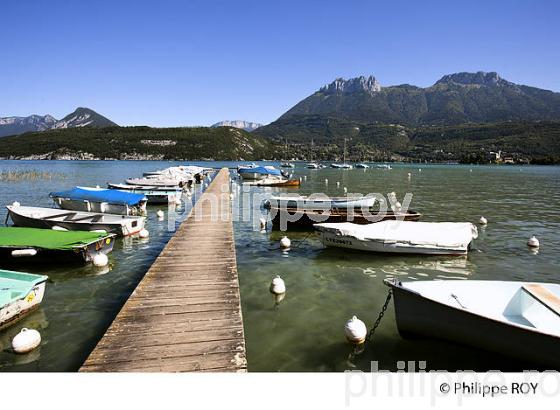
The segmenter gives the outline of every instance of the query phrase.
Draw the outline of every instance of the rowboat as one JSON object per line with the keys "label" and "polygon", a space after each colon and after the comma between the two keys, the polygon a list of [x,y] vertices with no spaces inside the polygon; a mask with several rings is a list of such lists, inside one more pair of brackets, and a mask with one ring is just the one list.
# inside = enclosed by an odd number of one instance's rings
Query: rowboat
{"label": "rowboat", "polygon": [[403,337],[420,336],[440,338],[510,355],[517,360],[531,361],[545,365],[549,368],[560,368],[560,284],[507,281],[451,280],[402,282],[394,280],[386,280],[385,283],[392,289],[398,330]]}
{"label": "rowboat", "polygon": [[68,211],[52,208],[20,206],[16,205],[7,206],[8,214],[15,226],[21,227],[54,229],[74,231],[104,231],[108,233],[113,233],[119,236],[129,236],[140,232],[144,227],[145,221],[145,217],[139,216],[129,216],[86,212],[72,211]]}
{"label": "rowboat", "polygon": [[258,180],[251,180],[243,183],[246,184],[256,186],[282,187],[298,187],[301,183],[299,179],[290,179],[268,178]]}
{"label": "rowboat", "polygon": [[[336,223],[351,222],[357,224],[366,224],[388,220],[393,220],[397,219],[409,221],[416,221],[420,219],[422,214],[413,210],[398,212],[388,211],[384,213],[370,212],[364,212],[359,208],[355,209],[351,208],[339,208],[323,210],[317,209],[311,209],[299,210],[296,208],[285,208],[269,207],[273,229],[295,229],[299,228],[310,229],[317,223]],[[285,224],[285,228],[281,225],[283,221]]]}
{"label": "rowboat", "polygon": [[109,183],[107,188],[130,192],[138,194],[142,194],[148,198],[148,204],[161,204],[174,203],[181,199],[183,189],[178,187],[164,187],[154,186],[138,185],[116,184]]}
{"label": "rowboat", "polygon": [[470,223],[438,222],[418,222],[391,220],[387,220],[382,222],[365,225],[350,223],[323,223],[315,224],[314,228],[319,232],[321,240],[324,246],[345,248],[373,252],[398,253],[408,253],[438,255],[459,255],[466,254],[473,239],[478,237],[477,227]]}
{"label": "rowboat", "polygon": [[16,263],[40,263],[63,262],[75,262],[88,263],[92,261],[94,256],[100,253],[106,254],[112,251],[115,235],[100,232],[66,231],[18,227],[0,227],[0,266],[10,265]]}
{"label": "rowboat", "polygon": [[283,196],[271,196],[265,203],[266,208],[272,207],[285,209],[292,208],[297,208],[300,210],[328,210],[342,208],[370,208],[374,206],[376,200],[375,196],[349,195],[342,197],[312,196],[292,195],[285,195]]}
{"label": "rowboat", "polygon": [[44,295],[47,276],[4,270],[0,270],[0,330],[13,324],[38,307],[42,300]]}
{"label": "rowboat", "polygon": [[243,167],[238,169],[238,172],[241,177],[246,180],[257,180],[272,177],[282,177],[281,171],[277,169],[272,166],[258,166],[254,167]]}
{"label": "rowboat", "polygon": [[82,187],[76,187],[66,191],[52,192],[49,195],[60,208],[70,210],[88,212],[105,213],[123,215],[143,215],[146,211],[147,196],[140,194],[109,189]]}

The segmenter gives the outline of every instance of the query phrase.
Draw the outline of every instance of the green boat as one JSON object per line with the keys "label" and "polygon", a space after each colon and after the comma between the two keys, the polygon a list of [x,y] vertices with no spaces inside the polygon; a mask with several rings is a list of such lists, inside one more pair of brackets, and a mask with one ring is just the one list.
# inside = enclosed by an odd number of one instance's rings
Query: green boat
{"label": "green boat", "polygon": [[42,275],[38,275],[4,270],[0,270],[0,330],[14,323],[30,312],[38,307],[42,300],[44,295],[46,282],[49,277]]}
{"label": "green boat", "polygon": [[112,251],[115,235],[102,232],[76,231],[60,231],[45,229],[14,227],[0,227],[0,267],[11,266],[15,264],[34,263],[76,262],[85,263],[91,262],[96,254],[102,253],[106,254]]}

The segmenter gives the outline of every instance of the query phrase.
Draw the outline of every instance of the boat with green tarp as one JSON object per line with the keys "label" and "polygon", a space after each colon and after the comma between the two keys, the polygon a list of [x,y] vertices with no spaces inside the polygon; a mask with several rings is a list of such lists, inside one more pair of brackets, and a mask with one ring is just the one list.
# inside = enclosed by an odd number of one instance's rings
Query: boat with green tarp
{"label": "boat with green tarp", "polygon": [[0,330],[14,323],[39,306],[44,296],[46,282],[48,278],[47,276],[4,270],[0,270]]}
{"label": "boat with green tarp", "polygon": [[115,235],[102,232],[70,231],[60,231],[45,229],[14,227],[0,227],[0,267],[21,263],[39,262],[43,263],[54,262],[76,262],[87,263],[91,262],[96,254],[102,253],[106,254],[112,251]]}

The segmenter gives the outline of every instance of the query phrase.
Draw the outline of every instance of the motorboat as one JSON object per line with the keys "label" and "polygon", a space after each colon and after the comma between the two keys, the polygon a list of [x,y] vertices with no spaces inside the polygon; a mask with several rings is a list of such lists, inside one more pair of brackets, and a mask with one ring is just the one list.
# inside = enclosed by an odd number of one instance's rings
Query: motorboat
{"label": "motorboat", "polygon": [[313,163],[308,163],[306,166],[307,169],[319,169],[320,167],[320,165],[316,163],[312,162]]}
{"label": "motorboat", "polygon": [[290,162],[282,162],[280,166],[280,167],[285,168],[295,168],[295,164],[294,164]]}
{"label": "motorboat", "polygon": [[45,288],[48,277],[44,275],[40,275],[4,270],[0,270],[0,329],[6,328],[19,320],[38,307],[42,300],[45,292]]}
{"label": "motorboat", "polygon": [[123,191],[130,192],[138,194],[142,194],[148,198],[148,204],[160,204],[175,203],[181,199],[183,191],[183,189],[179,187],[152,186],[144,185],[139,185],[117,184],[108,183],[108,188]]}
{"label": "motorboat", "polygon": [[0,227],[0,267],[22,263],[38,263],[73,262],[90,263],[96,255],[100,253],[106,254],[112,251],[114,243],[115,234],[109,234],[105,232],[62,231],[47,229],[41,229],[21,227]]}
{"label": "motorboat", "polygon": [[423,215],[419,212],[412,210],[398,212],[388,211],[380,213],[368,209],[366,213],[360,208],[351,208],[317,209],[310,208],[306,209],[269,207],[269,212],[273,229],[312,229],[314,224],[319,223],[336,223],[351,222],[357,224],[364,224],[375,223],[386,220],[394,220],[398,219],[408,221],[417,221]]}
{"label": "motorboat", "polygon": [[359,163],[355,165],[355,168],[362,169],[367,169],[371,167],[367,164],[363,163]]}
{"label": "motorboat", "polygon": [[146,211],[146,204],[148,199],[145,195],[111,189],[94,188],[84,187],[75,187],[69,190],[49,193],[49,195],[53,200],[56,205],[63,209],[87,212],[106,213],[122,215],[143,215]]}
{"label": "motorboat", "polygon": [[352,165],[345,163],[340,163],[342,164],[336,163],[332,163],[330,166],[335,169],[342,169],[346,170],[354,168],[353,167]]}
{"label": "motorboat", "polygon": [[246,180],[257,180],[274,177],[283,178],[281,171],[272,166],[257,166],[255,167],[243,167],[238,169],[238,172],[241,177]]}
{"label": "motorboat", "polygon": [[398,331],[404,337],[419,337],[440,338],[511,356],[517,360],[529,361],[542,364],[550,368],[560,367],[560,292],[560,284],[510,281],[474,280],[438,280],[402,282],[394,279],[388,279],[384,281],[392,290]]}
{"label": "motorboat", "polygon": [[9,217],[13,222],[15,226],[22,227],[65,230],[72,231],[103,231],[121,236],[126,236],[133,235],[140,232],[144,228],[145,222],[145,217],[141,216],[130,216],[88,212],[70,211],[53,208],[21,206],[16,204],[7,207]]}
{"label": "motorboat", "polygon": [[313,196],[291,195],[285,195],[283,196],[271,196],[265,203],[265,207],[272,207],[286,209],[290,209],[295,208],[301,210],[327,210],[343,208],[369,208],[373,207],[376,201],[376,196],[349,195],[342,197]]}
{"label": "motorboat", "polygon": [[257,180],[250,180],[243,183],[245,184],[255,186],[283,187],[299,187],[302,182],[298,179],[290,179],[268,178]]}
{"label": "motorboat", "polygon": [[345,248],[372,252],[395,253],[406,253],[436,255],[459,255],[466,254],[473,239],[478,237],[477,228],[472,223],[442,222],[418,222],[394,220],[387,220],[381,222],[364,225],[352,223],[323,223],[315,224],[314,228],[319,232],[321,241],[324,246]]}

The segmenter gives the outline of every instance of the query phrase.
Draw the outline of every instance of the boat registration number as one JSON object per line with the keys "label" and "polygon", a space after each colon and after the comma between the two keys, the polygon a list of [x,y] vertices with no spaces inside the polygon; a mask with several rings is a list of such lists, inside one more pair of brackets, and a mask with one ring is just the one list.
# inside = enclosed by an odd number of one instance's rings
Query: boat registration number
{"label": "boat registration number", "polygon": [[352,245],[352,241],[346,239],[328,238],[329,237],[325,238],[326,242],[338,244],[348,245]]}

